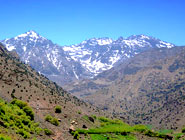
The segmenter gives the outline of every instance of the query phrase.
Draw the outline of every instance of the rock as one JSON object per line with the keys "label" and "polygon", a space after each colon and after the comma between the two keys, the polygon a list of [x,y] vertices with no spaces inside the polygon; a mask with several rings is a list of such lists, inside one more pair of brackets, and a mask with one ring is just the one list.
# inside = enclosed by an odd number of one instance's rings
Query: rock
{"label": "rock", "polygon": [[71,133],[75,131],[75,129],[73,125],[71,125],[69,129],[69,133]]}
{"label": "rock", "polygon": [[71,123],[72,125],[76,123],[77,122],[73,120]]}

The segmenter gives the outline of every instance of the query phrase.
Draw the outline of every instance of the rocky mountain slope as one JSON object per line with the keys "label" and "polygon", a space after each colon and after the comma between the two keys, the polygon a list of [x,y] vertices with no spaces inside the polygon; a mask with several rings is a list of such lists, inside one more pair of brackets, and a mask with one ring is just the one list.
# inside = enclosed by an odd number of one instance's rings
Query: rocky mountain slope
{"label": "rocky mountain slope", "polygon": [[155,49],[141,53],[119,65],[111,69],[100,74],[92,80],[85,80],[78,83],[70,84],[72,85],[66,87],[70,92],[79,97],[115,114],[127,119],[131,122],[138,123],[143,123],[152,124],[160,128],[171,128],[175,129],[176,127],[181,126],[182,127],[185,123],[184,119],[185,113],[184,107],[185,85],[185,47],[175,47],[170,49],[166,48]]}
{"label": "rocky mountain slope", "polygon": [[17,52],[23,62],[30,65],[39,72],[61,85],[77,80],[83,79],[92,78],[98,74],[113,67],[123,61],[129,58],[134,56],[139,53],[147,50],[153,48],[158,48],[165,47],[170,48],[175,45],[160,40],[155,38],[143,35],[137,35],[131,36],[125,39],[121,37],[117,40],[113,40],[109,38],[93,38],[76,45],[66,46],[61,47],[61,46],[55,44],[51,41],[41,36],[34,31],[30,31],[10,39],[6,39],[1,41],[6,47],[9,51],[13,50]]}
{"label": "rocky mountain slope", "polygon": [[[75,121],[76,123],[75,127],[82,128],[82,124],[91,125],[81,117],[85,115],[98,114],[103,114],[98,110],[94,107],[88,104],[81,101],[75,97],[69,94],[55,83],[48,80],[45,76],[41,75],[29,66],[24,64],[18,59],[7,51],[5,47],[0,43],[0,98],[8,102],[12,101],[14,99],[19,99],[28,103],[28,105],[32,107],[35,115],[34,120],[40,123],[40,128],[46,128],[52,131],[53,134],[51,136],[43,135],[37,135],[37,140],[51,139],[52,138],[58,140],[68,140],[73,139],[72,135],[68,132],[72,121]],[[0,119],[0,129],[2,133],[4,131],[3,127],[7,128],[9,125],[3,123],[7,118],[4,120]],[[13,106],[7,107],[4,105],[8,104],[0,101],[0,117],[1,117],[2,113],[7,114],[2,109],[2,105],[9,109]],[[50,115],[55,118],[53,122],[46,121],[46,115]],[[57,105],[61,107],[61,112],[56,114],[55,108]],[[16,130],[17,127],[11,130],[11,126],[8,130],[9,131],[5,130],[5,133],[11,133],[11,131]],[[14,110],[19,112],[18,115],[21,115],[23,112],[16,109]],[[16,132],[22,134],[26,133],[22,130],[19,130],[19,132]],[[25,104],[18,101],[16,104],[21,105]],[[25,130],[29,130],[29,128],[25,128]],[[28,124],[25,121],[24,124]]]}

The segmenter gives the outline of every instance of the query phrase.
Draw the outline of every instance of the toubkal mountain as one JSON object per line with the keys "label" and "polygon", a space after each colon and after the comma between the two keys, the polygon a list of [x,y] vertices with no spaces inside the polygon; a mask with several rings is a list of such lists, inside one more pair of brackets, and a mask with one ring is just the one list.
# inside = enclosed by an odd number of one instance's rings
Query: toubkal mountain
{"label": "toubkal mountain", "polygon": [[153,48],[158,48],[165,47],[170,48],[175,45],[160,40],[155,38],[143,35],[134,35],[129,37],[125,39],[121,37],[116,40],[112,40],[111,38],[94,38],[86,40],[81,43],[76,45],[66,46],[60,46],[45,38],[40,35],[34,31],[29,31],[23,34],[22,34],[10,39],[6,39],[1,41],[6,47],[10,51],[15,50],[21,58],[22,61],[30,65],[39,72],[61,85],[77,80],[91,78],[106,70],[107,70],[118,64],[126,59],[134,56],[139,53],[147,50]]}
{"label": "toubkal mountain", "polygon": [[7,49],[10,51],[16,51],[20,57],[22,61],[31,66],[38,71],[38,72],[43,74],[49,78],[61,84],[68,82],[69,82],[74,79],[77,79],[82,77],[89,76],[89,73],[77,62],[72,59],[71,58],[59,45],[53,43],[49,40],[41,36],[37,33],[33,31],[30,31],[10,39],[2,40],[3,44],[5,44]]}

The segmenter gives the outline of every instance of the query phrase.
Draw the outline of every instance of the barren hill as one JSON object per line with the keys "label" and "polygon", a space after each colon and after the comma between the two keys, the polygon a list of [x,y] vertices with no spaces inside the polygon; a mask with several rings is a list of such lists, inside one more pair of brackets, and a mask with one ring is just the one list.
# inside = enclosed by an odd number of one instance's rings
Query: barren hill
{"label": "barren hill", "polygon": [[100,74],[92,80],[85,81],[85,80],[67,87],[66,88],[75,95],[101,108],[110,112],[115,115],[119,115],[124,118],[127,118],[128,121],[132,123],[142,123],[151,124],[157,127],[164,128],[170,128],[175,129],[180,126],[181,127],[185,124],[184,119],[185,112],[184,108],[185,84],[185,47],[176,47],[169,49],[166,48],[155,49],[141,53],[132,58],[128,61],[123,63],[118,66],[111,69]]}

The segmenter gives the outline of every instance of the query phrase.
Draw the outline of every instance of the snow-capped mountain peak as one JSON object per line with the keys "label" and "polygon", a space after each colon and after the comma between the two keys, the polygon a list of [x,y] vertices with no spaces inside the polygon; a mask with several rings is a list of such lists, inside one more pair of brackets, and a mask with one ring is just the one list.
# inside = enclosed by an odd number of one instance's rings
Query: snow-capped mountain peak
{"label": "snow-capped mountain peak", "polygon": [[28,37],[33,39],[36,40],[40,38],[45,39],[47,39],[41,36],[36,32],[32,30],[31,30],[27,32],[17,36],[13,39],[15,39],[18,40],[16,39],[24,38]]}
{"label": "snow-capped mountain peak", "polygon": [[[2,43],[6,44],[6,48],[10,51],[16,50],[17,51],[19,52],[17,53],[21,53],[23,49],[24,52],[26,52],[26,50],[30,50],[30,48],[37,46],[47,46],[48,44],[52,44],[50,43],[52,42],[47,39],[43,37],[36,32],[32,30],[31,30],[27,32],[26,32],[15,37],[10,39],[3,40]],[[45,44],[46,45],[41,45],[41,44]]]}
{"label": "snow-capped mountain peak", "polygon": [[106,45],[110,44],[114,41],[110,38],[106,38],[108,37],[104,38],[93,38],[89,40],[91,43],[94,43],[94,45],[101,45],[99,46]]}
{"label": "snow-capped mountain peak", "polygon": [[79,44],[83,45],[87,43],[92,46],[100,45],[101,46],[111,44],[113,41],[113,39],[106,37],[102,38],[93,38],[86,40]]}
{"label": "snow-capped mountain peak", "polygon": [[123,60],[132,57],[141,52],[152,48],[158,48],[165,47],[170,48],[174,46],[173,44],[162,41],[153,37],[141,34],[142,35],[133,35],[127,38],[120,37],[116,40],[114,40],[110,38],[94,38],[84,41],[81,43],[76,45],[66,46],[63,47],[64,51],[65,51],[76,61],[80,62],[82,66],[83,66],[95,75],[99,74],[100,73],[105,70],[107,70],[113,67],[119,60]]}
{"label": "snow-capped mountain peak", "polygon": [[136,39],[136,40],[143,39],[149,39],[147,40],[151,39],[155,39],[153,37],[142,34],[138,35],[133,35],[128,37],[127,39],[131,40]]}

